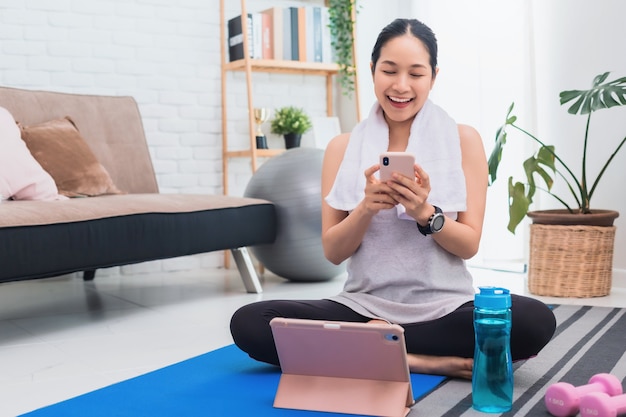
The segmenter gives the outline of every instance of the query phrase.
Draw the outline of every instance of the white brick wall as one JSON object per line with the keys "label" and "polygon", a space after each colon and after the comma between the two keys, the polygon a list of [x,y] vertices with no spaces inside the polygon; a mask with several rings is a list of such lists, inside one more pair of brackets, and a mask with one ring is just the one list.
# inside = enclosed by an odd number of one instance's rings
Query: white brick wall
{"label": "white brick wall", "polygon": [[[221,100],[219,0],[77,0],[0,0],[0,85],[11,87],[91,94],[130,95],[138,101],[160,188],[164,193],[222,193],[221,140]],[[253,74],[255,105],[274,108],[291,104],[305,107],[312,116],[325,116],[325,80],[321,77],[306,77],[295,75]],[[246,90],[243,74],[228,74],[229,137],[234,146],[243,147],[247,140]],[[223,262],[222,251],[138,266],[115,268],[108,273],[143,272],[219,267]],[[251,174],[249,160],[236,160],[230,163],[230,195],[242,195]],[[290,6],[299,2],[248,0],[248,11],[261,10],[273,6]],[[239,14],[239,1],[227,0],[227,19]],[[272,147],[282,146],[282,138],[271,136],[267,124],[264,128]]]}

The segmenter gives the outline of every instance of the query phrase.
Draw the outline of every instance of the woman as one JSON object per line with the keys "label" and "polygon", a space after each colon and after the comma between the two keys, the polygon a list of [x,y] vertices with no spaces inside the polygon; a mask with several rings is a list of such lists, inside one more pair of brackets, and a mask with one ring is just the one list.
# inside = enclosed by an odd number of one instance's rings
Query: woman
{"label": "woman", "polygon": [[[279,364],[268,322],[275,316],[342,321],[397,323],[404,328],[411,372],[436,374],[471,379],[474,351],[473,314],[474,287],[464,260],[477,254],[482,230],[487,187],[487,166],[481,137],[473,128],[455,123],[444,111],[428,99],[438,71],[436,38],[429,28],[417,20],[397,19],[382,30],[373,49],[370,63],[377,102],[368,117],[349,134],[340,135],[330,142],[325,153],[322,174],[322,241],[326,257],[336,265],[348,259],[348,276],[343,292],[329,299],[300,301],[290,300],[264,301],[242,307],[231,319],[231,332],[237,345],[258,361]],[[513,315],[511,346],[513,360],[520,360],[536,355],[551,338],[555,329],[555,317],[547,306],[534,299],[512,295]],[[415,179],[395,173],[390,181],[382,182],[378,179],[378,155],[386,151],[408,151],[416,156]]]}

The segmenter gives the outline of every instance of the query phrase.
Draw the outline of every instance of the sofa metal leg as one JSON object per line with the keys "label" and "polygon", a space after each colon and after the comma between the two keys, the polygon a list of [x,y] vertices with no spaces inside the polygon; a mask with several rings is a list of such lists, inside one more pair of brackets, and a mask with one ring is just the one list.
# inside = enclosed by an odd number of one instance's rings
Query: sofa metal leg
{"label": "sofa metal leg", "polygon": [[83,280],[86,281],[90,281],[94,280],[96,271],[95,269],[93,270],[87,270],[83,271]]}
{"label": "sofa metal leg", "polygon": [[262,293],[263,291],[256,271],[246,247],[241,247],[239,248],[231,249],[231,251],[247,292],[250,293]]}

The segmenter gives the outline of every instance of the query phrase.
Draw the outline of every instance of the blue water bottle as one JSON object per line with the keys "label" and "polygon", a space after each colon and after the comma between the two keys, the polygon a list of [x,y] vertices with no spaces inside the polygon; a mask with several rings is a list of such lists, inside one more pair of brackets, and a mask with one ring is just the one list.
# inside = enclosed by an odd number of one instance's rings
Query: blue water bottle
{"label": "blue water bottle", "polygon": [[513,376],[510,346],[511,320],[511,298],[509,290],[497,287],[479,287],[480,292],[475,295],[474,323],[475,339],[474,361],[472,379],[472,396],[473,408],[481,412],[494,413],[501,413],[511,410],[513,393]]}

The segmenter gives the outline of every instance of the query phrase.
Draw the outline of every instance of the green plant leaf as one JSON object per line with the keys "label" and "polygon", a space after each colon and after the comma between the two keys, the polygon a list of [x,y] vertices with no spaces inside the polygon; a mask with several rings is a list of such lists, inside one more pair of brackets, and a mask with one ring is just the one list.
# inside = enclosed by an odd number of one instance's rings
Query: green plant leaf
{"label": "green plant leaf", "polygon": [[537,163],[545,166],[551,169],[552,173],[556,171],[555,158],[555,146],[551,145],[541,147],[537,153]]}
{"label": "green plant leaf", "polygon": [[491,154],[488,160],[489,174],[489,183],[490,185],[494,183],[497,177],[497,171],[502,155],[503,147],[506,142],[506,138],[507,134],[503,127],[500,127],[496,135],[496,142],[493,149]]}
{"label": "green plant leaf", "polygon": [[353,35],[354,31],[353,12],[358,14],[358,8],[356,4],[356,0],[329,0],[329,26],[331,37],[331,45],[335,54],[335,59],[339,67],[338,79],[341,86],[343,95],[350,97],[354,89],[354,76],[356,72],[354,67],[353,50]]}
{"label": "green plant leaf", "polygon": [[592,85],[595,87],[599,85],[607,79],[610,72],[606,72],[604,73],[599,75],[594,78]]}
{"label": "green plant leaf", "polygon": [[584,92],[579,90],[567,90],[569,91],[564,91],[560,93],[560,103],[563,104],[568,102],[574,99],[579,97]]}
{"label": "green plant leaf", "polygon": [[533,156],[524,161],[523,165],[527,178],[529,186],[530,185],[533,195],[536,188],[534,174],[538,174],[544,181],[549,190],[552,186],[553,182],[554,182],[549,173],[542,167],[540,162],[538,158]]}
{"label": "green plant leaf", "polygon": [[563,104],[576,100],[568,109],[569,114],[588,114],[597,110],[626,104],[626,77],[619,78],[610,82],[604,83],[610,72],[606,72],[595,77],[591,89],[587,90],[571,90],[560,92],[560,103]]}
{"label": "green plant leaf", "polygon": [[549,191],[554,183],[551,173],[546,170],[547,168],[554,173],[555,167],[554,146],[545,146],[540,148],[536,155],[534,155],[524,161],[523,165],[527,180],[527,185],[519,182],[513,183],[513,177],[509,177],[509,223],[507,227],[511,233],[515,233],[516,228],[526,215],[537,188],[535,177],[537,173],[546,185]]}
{"label": "green plant leaf", "polygon": [[603,91],[602,94],[602,101],[607,104],[608,107],[612,107],[621,105],[620,104],[620,103],[614,99],[611,91]]}
{"label": "green plant leaf", "polygon": [[532,202],[532,198],[527,196],[525,185],[519,182],[513,183],[513,178],[509,176],[509,222],[507,228],[510,232],[514,234],[517,227],[525,217]]}
{"label": "green plant leaf", "polygon": [[497,177],[497,172],[502,156],[503,148],[506,143],[507,135],[506,129],[507,125],[512,125],[517,119],[516,115],[510,116],[514,106],[512,102],[508,109],[504,124],[497,129],[494,147],[488,160],[489,176],[489,185],[493,184]]}

